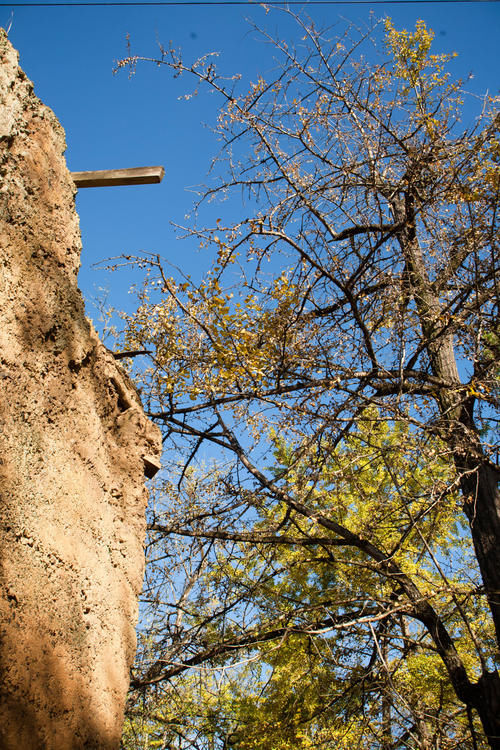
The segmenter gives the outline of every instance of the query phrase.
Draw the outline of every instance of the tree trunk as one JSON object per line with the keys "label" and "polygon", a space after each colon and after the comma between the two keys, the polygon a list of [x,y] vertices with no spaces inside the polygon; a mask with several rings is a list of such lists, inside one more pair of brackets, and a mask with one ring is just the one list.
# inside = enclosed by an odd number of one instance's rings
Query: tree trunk
{"label": "tree trunk", "polygon": [[[495,628],[497,643],[500,647],[500,494],[498,488],[498,472],[487,464],[473,418],[473,400],[464,398],[464,387],[459,377],[452,333],[442,325],[441,304],[428,277],[424,258],[417,237],[415,214],[416,196],[409,189],[404,198],[392,198],[392,207],[395,221],[404,225],[398,236],[419,316],[423,339],[430,359],[432,374],[450,386],[439,391],[436,398],[441,416],[441,432],[452,453],[460,479],[460,486],[464,499],[464,511],[469,522],[476,556]],[[498,672],[484,672],[469,698],[459,697],[477,710],[490,747],[496,750],[500,750],[500,680]]]}
{"label": "tree trunk", "polygon": [[496,670],[492,672],[485,672],[481,677],[477,684],[479,690],[480,700],[480,704],[476,706],[482,725],[490,747],[493,750],[500,750],[500,677]]}
{"label": "tree trunk", "polygon": [[464,510],[469,522],[476,555],[485,587],[485,591],[492,614],[498,643],[500,644],[500,493],[498,489],[497,473],[494,468],[483,464],[474,471],[470,471],[462,474],[461,486],[464,497]]}
{"label": "tree trunk", "polygon": [[382,723],[381,727],[382,731],[381,750],[391,750],[392,746],[391,706],[390,693],[391,687],[390,680],[390,676],[387,669],[388,659],[388,644],[386,635],[387,621],[381,627],[381,631],[380,644],[383,663],[383,668],[387,670],[387,684],[381,695],[381,713]]}

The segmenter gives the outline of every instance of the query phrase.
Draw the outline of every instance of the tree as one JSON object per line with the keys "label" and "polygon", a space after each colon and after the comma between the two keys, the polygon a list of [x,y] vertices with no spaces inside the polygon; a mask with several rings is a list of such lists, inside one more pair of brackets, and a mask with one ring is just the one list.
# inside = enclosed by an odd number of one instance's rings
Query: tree
{"label": "tree", "polygon": [[[204,191],[201,203],[243,192],[245,217],[232,223],[217,219],[214,227],[186,230],[217,255],[203,282],[171,278],[159,255],[127,260],[149,267],[138,311],[127,319],[124,347],[151,351],[151,366],[138,373],[150,414],[161,426],[175,454],[177,483],[165,482],[150,519],[150,555],[169,562],[151,562],[149,583],[154,624],[142,646],[130,706],[144,690],[178,690],[187,706],[204,692],[208,708],[196,729],[216,747],[235,748],[265,747],[258,727],[277,710],[286,712],[286,727],[269,729],[270,748],[324,746],[401,747],[500,747],[500,680],[497,670],[500,635],[500,502],[495,443],[498,402],[498,262],[496,228],[499,187],[497,101],[487,97],[472,127],[460,124],[463,92],[447,71],[450,56],[431,54],[432,34],[421,21],[414,32],[398,31],[385,21],[385,53],[370,63],[361,54],[377,40],[379,26],[362,35],[327,41],[323,32],[296,17],[303,38],[298,48],[271,38],[281,64],[272,81],[260,78],[241,94],[236,80],[220,77],[210,56],[187,66],[173,49],[162,49],[158,64],[192,76],[222,97],[217,132],[222,142],[220,179]],[[166,726],[194,748],[199,740],[171,717],[162,694],[147,693],[163,732],[162,747],[170,747]],[[291,702],[291,670],[302,675],[303,703]],[[135,66],[140,58],[131,57],[120,64]]]}

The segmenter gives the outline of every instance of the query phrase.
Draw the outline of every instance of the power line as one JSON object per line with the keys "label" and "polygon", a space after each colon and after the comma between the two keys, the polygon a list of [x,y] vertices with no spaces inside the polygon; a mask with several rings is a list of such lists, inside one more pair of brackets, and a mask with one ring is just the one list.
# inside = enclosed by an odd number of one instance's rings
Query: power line
{"label": "power line", "polygon": [[14,2],[8,3],[0,1],[0,7],[14,8],[19,7],[132,7],[161,7],[202,6],[206,7],[213,6],[239,6],[248,8],[250,6],[294,6],[298,5],[302,6],[365,5],[392,4],[406,5],[413,4],[460,4],[498,3],[500,0],[270,0],[259,2],[242,2],[242,0],[147,0],[143,2],[133,0],[129,2],[120,0],[105,0],[101,2]]}

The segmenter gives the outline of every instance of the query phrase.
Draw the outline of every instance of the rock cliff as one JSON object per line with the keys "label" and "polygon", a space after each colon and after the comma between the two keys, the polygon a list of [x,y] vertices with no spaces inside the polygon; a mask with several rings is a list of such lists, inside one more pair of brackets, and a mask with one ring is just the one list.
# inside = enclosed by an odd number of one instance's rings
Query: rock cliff
{"label": "rock cliff", "polygon": [[81,748],[118,749],[130,667],[134,656],[138,593],[142,582],[146,494],[143,475],[150,465],[146,456],[158,457],[161,445],[159,431],[145,418],[135,387],[102,344],[86,318],[77,280],[81,247],[78,220],[74,206],[75,187],[64,161],[65,135],[54,114],[37,99],[4,32],[0,31],[0,608],[0,749],[5,750],[77,750]]}

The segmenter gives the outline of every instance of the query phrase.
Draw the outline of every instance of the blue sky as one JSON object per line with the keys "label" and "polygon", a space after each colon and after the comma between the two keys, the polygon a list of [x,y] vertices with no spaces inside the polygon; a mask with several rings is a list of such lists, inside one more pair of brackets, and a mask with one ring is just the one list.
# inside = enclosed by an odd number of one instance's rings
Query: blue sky
{"label": "blue sky", "polygon": [[[161,185],[80,190],[77,199],[83,242],[80,286],[88,299],[101,287],[109,288],[109,301],[117,307],[129,307],[133,300],[127,293],[132,280],[129,273],[107,274],[92,265],[105,258],[143,250],[158,252],[189,273],[207,266],[209,261],[192,246],[177,239],[170,222],[183,223],[193,201],[192,187],[203,182],[217,146],[208,126],[215,120],[216,99],[206,94],[187,101],[178,98],[193,88],[188,80],[174,80],[166,69],[141,64],[131,80],[125,70],[113,76],[114,61],[126,55],[126,34],[130,34],[134,53],[155,57],[158,41],[181,48],[187,61],[214,50],[220,53],[218,65],[227,72],[239,72],[249,81],[273,67],[271,51],[250,28],[248,19],[291,40],[297,32],[282,13],[242,1],[241,6],[125,7],[0,7],[0,26],[11,26],[9,37],[20,54],[20,64],[35,84],[36,94],[55,111],[67,132],[67,164],[72,171],[163,164],[167,173]],[[500,35],[500,3],[455,3],[450,1],[438,3],[416,3],[309,6],[303,6],[318,25],[344,24],[343,19],[365,25],[373,12],[376,17],[391,16],[396,26],[411,28],[420,17],[436,32],[435,52],[459,52],[455,67],[457,75],[475,74],[467,88],[479,94],[487,89],[492,93],[498,92],[498,39]],[[88,312],[95,320],[96,314],[89,304]],[[222,208],[213,208],[219,217]]]}

